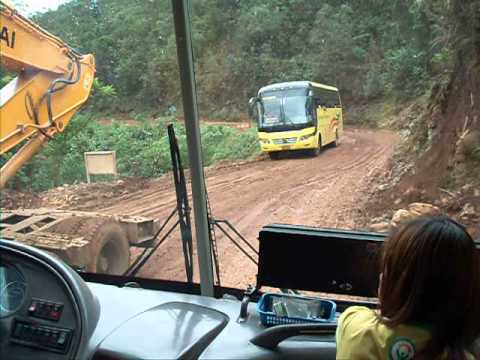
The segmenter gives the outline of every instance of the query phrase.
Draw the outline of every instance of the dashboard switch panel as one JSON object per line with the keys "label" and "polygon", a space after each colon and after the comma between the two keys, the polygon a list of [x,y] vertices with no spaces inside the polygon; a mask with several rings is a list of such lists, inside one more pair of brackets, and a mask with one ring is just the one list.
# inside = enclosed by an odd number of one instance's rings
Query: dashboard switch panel
{"label": "dashboard switch panel", "polygon": [[72,330],[42,325],[21,321],[16,321],[11,336],[12,341],[23,345],[30,346],[47,350],[64,353],[67,352],[71,337],[72,337]]}
{"label": "dashboard switch panel", "polygon": [[63,304],[46,301],[39,299],[32,299],[32,300],[28,309],[28,312],[30,316],[49,320],[53,321],[57,321],[60,319],[63,309]]}

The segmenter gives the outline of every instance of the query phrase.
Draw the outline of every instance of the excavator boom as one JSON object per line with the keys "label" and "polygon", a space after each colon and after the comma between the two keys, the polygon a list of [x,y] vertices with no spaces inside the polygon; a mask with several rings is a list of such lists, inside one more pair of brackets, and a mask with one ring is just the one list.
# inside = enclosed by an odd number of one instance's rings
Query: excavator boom
{"label": "excavator boom", "polygon": [[95,73],[95,63],[93,55],[81,55],[61,40],[43,29],[18,13],[13,6],[5,1],[0,1],[0,55],[2,67],[19,75],[0,90],[0,156],[19,145],[24,144],[0,170],[0,188],[4,187],[6,183],[24,163],[40,150],[41,146],[57,133],[65,129],[72,117],[89,97]]}

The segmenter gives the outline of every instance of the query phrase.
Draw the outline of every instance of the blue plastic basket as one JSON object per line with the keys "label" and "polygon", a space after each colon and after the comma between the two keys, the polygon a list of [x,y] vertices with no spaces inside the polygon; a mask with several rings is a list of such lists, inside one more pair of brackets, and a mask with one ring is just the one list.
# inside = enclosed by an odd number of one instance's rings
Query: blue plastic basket
{"label": "blue plastic basket", "polygon": [[[257,304],[257,311],[259,314],[261,323],[266,326],[290,324],[303,323],[321,323],[336,322],[336,303],[332,301],[317,298],[293,295],[270,293],[265,293],[261,298]],[[322,310],[325,310],[326,315],[321,318],[295,317],[289,316],[278,316],[272,309],[272,303],[274,297],[281,298],[295,298],[305,300],[309,300],[321,303]]]}

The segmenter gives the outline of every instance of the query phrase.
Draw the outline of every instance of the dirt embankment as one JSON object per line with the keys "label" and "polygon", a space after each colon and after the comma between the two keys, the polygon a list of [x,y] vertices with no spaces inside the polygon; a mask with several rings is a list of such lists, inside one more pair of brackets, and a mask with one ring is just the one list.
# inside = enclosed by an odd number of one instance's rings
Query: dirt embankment
{"label": "dirt embankment", "polygon": [[367,209],[373,218],[385,213],[385,203],[392,202],[398,207],[404,207],[413,202],[425,202],[437,205],[447,214],[465,224],[474,237],[480,237],[480,70],[480,40],[468,57],[466,53],[459,52],[448,82],[440,82],[433,87],[428,98],[416,101],[397,116],[389,125],[400,130],[401,140],[390,171],[384,174],[383,189]]}
{"label": "dirt embankment", "polygon": [[[265,157],[251,161],[217,165],[206,170],[206,181],[214,217],[229,220],[251,242],[256,246],[258,233],[262,226],[272,223],[283,223],[330,227],[355,228],[365,223],[365,206],[377,184],[377,180],[386,170],[398,138],[393,132],[359,129],[346,130],[339,147],[325,149],[321,155],[315,158],[303,155],[289,154],[276,161],[269,160]],[[159,179],[143,182],[126,180],[111,184],[73,185],[41,194],[37,206],[58,207],[65,209],[88,210],[109,213],[148,216],[163,220],[174,209],[176,202],[172,178],[169,174]],[[222,283],[227,286],[244,287],[249,283],[255,283],[256,267],[234,247],[229,240],[217,233]],[[140,276],[180,280],[185,280],[180,240],[176,232],[157,252],[142,271]]]}

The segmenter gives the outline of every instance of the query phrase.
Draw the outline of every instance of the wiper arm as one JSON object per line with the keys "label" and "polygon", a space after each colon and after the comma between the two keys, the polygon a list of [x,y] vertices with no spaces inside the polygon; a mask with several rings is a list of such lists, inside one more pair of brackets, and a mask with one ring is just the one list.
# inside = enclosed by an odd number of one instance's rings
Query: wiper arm
{"label": "wiper arm", "polygon": [[[168,127],[168,132],[171,154],[174,179],[177,201],[177,206],[170,214],[154,235],[152,247],[147,248],[140,254],[129,268],[124,275],[130,276],[134,276],[138,273],[157,250],[164,242],[177,226],[180,226],[180,230],[182,243],[182,247],[185,263],[185,269],[188,283],[193,283],[193,251],[190,212],[186,183],[177,140],[175,136],[173,125],[171,123]],[[166,233],[159,239],[160,233],[166,228],[168,223],[173,219],[176,214],[178,218],[174,224],[170,226]]]}

